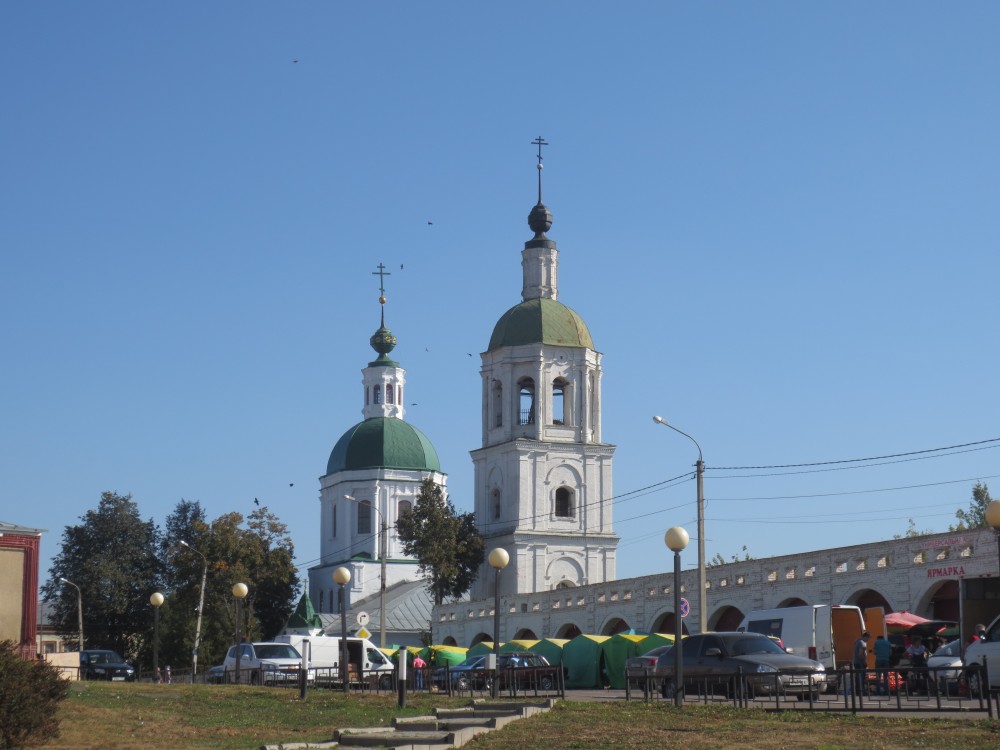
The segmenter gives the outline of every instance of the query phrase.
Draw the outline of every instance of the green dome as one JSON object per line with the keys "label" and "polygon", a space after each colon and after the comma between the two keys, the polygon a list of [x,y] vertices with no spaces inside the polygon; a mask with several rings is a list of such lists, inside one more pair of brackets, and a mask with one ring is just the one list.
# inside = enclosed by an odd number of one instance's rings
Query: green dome
{"label": "green dome", "polygon": [[538,298],[525,301],[507,311],[499,320],[495,327],[490,340],[488,352],[502,347],[538,343],[562,346],[595,349],[589,330],[583,320],[575,311],[555,300],[547,298]]}
{"label": "green dome", "polygon": [[398,418],[384,417],[375,417],[354,425],[337,442],[329,458],[327,469],[327,475],[347,470],[378,468],[410,469],[440,472],[440,463],[436,451],[429,440],[421,431]]}

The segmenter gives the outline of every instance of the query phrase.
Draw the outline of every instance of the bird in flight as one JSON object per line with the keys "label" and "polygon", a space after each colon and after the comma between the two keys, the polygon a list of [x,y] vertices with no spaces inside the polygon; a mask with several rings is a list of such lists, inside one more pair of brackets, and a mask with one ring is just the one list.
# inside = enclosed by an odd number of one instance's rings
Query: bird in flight
{"label": "bird in flight", "polygon": [[259,500],[255,496],[254,501],[255,505],[259,506],[260,504]]}

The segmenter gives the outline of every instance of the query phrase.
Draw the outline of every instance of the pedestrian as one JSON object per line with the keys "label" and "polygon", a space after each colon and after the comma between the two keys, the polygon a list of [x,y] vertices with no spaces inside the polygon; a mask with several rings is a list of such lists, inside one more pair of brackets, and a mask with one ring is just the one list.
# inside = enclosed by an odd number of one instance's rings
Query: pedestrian
{"label": "pedestrian", "polygon": [[977,624],[974,629],[973,633],[969,640],[969,644],[976,643],[974,642],[985,640],[986,630],[985,626],[982,624]]}
{"label": "pedestrian", "polygon": [[412,665],[414,669],[416,686],[418,690],[423,689],[424,679],[424,674],[427,664],[422,658],[418,652],[414,657]]}
{"label": "pedestrian", "polygon": [[165,680],[167,684],[172,684],[172,675],[171,668],[168,664],[165,669]]}
{"label": "pedestrian", "polygon": [[889,692],[889,670],[891,663],[892,643],[883,635],[878,635],[873,646],[873,650],[875,657],[876,679],[878,686],[878,693],[886,696]]}
{"label": "pedestrian", "polygon": [[162,681],[161,673],[158,667],[154,669],[153,682],[159,685]]}
{"label": "pedestrian", "polygon": [[855,642],[853,650],[852,665],[854,670],[856,694],[860,696],[864,689],[866,676],[868,653],[868,643],[871,637],[869,631],[864,631],[859,639]]}
{"label": "pedestrian", "polygon": [[929,653],[927,649],[923,644],[921,637],[915,635],[912,639],[911,645],[906,649],[905,654],[908,658],[911,666],[910,677],[910,682],[914,691],[927,688],[927,661]]}

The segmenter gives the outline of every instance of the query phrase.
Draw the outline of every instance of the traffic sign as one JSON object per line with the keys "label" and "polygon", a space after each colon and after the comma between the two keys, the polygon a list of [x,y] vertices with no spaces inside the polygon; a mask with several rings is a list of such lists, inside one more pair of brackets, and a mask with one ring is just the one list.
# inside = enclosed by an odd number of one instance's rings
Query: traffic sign
{"label": "traffic sign", "polygon": [[365,639],[369,638],[372,634],[363,627],[357,631],[357,637]]}
{"label": "traffic sign", "polygon": [[687,617],[690,613],[690,603],[684,598],[680,598],[680,614],[681,618]]}
{"label": "traffic sign", "polygon": [[370,620],[370,617],[368,613],[364,611],[362,611],[357,614],[356,619],[359,626],[363,627],[367,625]]}

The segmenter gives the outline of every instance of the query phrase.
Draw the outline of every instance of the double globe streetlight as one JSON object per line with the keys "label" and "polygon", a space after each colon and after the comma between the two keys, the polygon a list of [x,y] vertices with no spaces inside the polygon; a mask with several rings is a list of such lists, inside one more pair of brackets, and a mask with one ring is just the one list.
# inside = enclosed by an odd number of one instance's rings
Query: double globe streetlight
{"label": "double globe streetlight", "polygon": [[686,437],[694,443],[698,451],[698,459],[696,465],[697,491],[697,525],[698,547],[698,588],[697,597],[699,624],[699,633],[708,632],[706,598],[707,578],[705,558],[705,541],[704,492],[703,488],[704,466],[702,451],[697,441],[692,436],[669,423],[659,416],[653,416],[653,422],[665,426]]}

